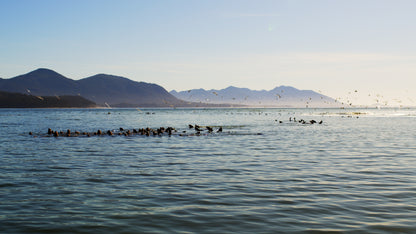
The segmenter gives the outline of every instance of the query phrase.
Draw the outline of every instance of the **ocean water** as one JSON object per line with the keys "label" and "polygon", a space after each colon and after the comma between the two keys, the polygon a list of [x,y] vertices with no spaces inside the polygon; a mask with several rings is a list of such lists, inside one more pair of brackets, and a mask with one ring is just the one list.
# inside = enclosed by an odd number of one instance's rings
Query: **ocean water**
{"label": "ocean water", "polygon": [[[317,233],[321,232],[366,233],[416,233],[416,109],[258,109],[241,109],[0,109],[0,233],[7,233],[277,233]],[[172,136],[111,136],[47,137],[47,128],[56,130],[87,131],[149,128],[156,128],[164,126],[178,129]],[[203,132],[198,135],[188,125],[214,126],[214,133]],[[322,124],[304,124],[288,120],[294,117],[298,120],[323,120]],[[222,125],[223,132],[215,132]]]}

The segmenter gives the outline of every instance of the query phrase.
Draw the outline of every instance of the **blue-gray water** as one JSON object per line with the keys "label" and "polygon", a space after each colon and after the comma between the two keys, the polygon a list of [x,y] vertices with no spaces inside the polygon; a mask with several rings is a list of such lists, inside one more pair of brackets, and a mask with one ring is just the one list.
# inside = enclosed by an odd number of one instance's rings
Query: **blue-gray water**
{"label": "blue-gray water", "polygon": [[[416,109],[366,109],[352,110],[330,109],[183,109],[172,110],[156,109],[139,110],[135,109],[44,109],[38,110],[4,109],[0,111],[0,233],[37,233],[50,232],[87,233],[190,233],[238,233],[315,232],[416,233]],[[149,127],[174,126],[179,132],[189,131],[188,124],[223,126],[223,132],[196,136],[155,136],[44,137],[49,127],[55,130],[92,131],[124,128],[128,129]],[[323,124],[312,125],[289,122],[289,117],[307,120],[323,120]],[[28,135],[31,130],[35,136]]]}

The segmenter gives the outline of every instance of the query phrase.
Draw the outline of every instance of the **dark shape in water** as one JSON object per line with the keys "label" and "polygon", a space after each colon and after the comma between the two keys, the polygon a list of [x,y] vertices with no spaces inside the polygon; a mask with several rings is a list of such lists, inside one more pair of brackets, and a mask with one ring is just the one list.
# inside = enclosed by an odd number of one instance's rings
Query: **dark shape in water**
{"label": "dark shape in water", "polygon": [[202,131],[200,126],[195,124],[195,130],[198,132]]}

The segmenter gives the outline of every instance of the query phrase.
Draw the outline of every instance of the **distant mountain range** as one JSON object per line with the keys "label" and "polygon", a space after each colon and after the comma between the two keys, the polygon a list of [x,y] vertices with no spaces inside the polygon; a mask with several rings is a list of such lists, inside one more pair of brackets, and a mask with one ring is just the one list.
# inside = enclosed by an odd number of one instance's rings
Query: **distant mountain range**
{"label": "distant mountain range", "polygon": [[159,85],[142,82],[133,81],[123,77],[104,74],[99,74],[79,80],[72,80],[50,69],[41,68],[31,72],[8,79],[0,79],[0,91],[28,94],[36,96],[60,96],[64,95],[81,96],[101,106],[122,107],[175,107],[180,106],[184,107],[193,106],[219,106],[217,105],[191,103],[180,100],[176,98]]}
{"label": "distant mountain range", "polygon": [[219,90],[215,90],[193,89],[191,90],[178,92],[173,89],[170,93],[179,99],[191,102],[197,102],[219,104],[225,103],[239,105],[270,107],[332,107],[341,106],[335,100],[329,97],[310,90],[301,90],[288,86],[279,86],[269,91],[263,90],[259,91],[246,88],[239,88],[231,86],[227,88]]}
{"label": "distant mountain range", "polygon": [[[169,93],[162,87],[156,84],[133,81],[125,77],[103,74],[99,74],[79,80],[72,80],[50,69],[41,68],[31,72],[8,79],[0,79],[0,91],[14,93],[10,94],[3,93],[1,102],[9,102],[15,98],[14,103],[19,103],[23,99],[37,107],[44,104],[36,102],[49,100],[52,104],[54,97],[58,98],[65,96],[64,100],[72,100],[65,105],[73,103],[74,107],[90,106],[94,104],[105,107],[231,107],[253,106],[268,107],[334,107],[340,105],[331,98],[310,90],[300,90],[287,86],[281,86],[268,91],[263,90],[259,91],[231,86],[221,90],[212,90],[196,89],[178,92],[174,90]],[[15,93],[24,94],[27,96],[19,96]],[[54,103],[59,106],[63,104]],[[91,103],[86,102],[88,99]]]}

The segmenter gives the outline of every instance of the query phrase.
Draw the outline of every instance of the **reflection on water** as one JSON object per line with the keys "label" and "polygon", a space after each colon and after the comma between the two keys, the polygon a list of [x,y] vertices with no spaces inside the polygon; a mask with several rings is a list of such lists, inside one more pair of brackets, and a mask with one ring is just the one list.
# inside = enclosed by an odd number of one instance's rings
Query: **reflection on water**
{"label": "reflection on water", "polygon": [[[222,233],[227,232],[249,233],[256,232],[310,232],[317,231],[415,233],[416,162],[414,158],[416,134],[414,120],[416,111],[412,109],[399,110],[389,109],[385,110],[363,109],[351,110],[329,109],[184,109],[171,110],[159,109],[139,111],[135,109],[87,110],[68,109],[20,110],[0,110],[0,159],[0,225],[2,232],[174,232]],[[188,124],[223,127],[223,133],[182,136],[145,137],[141,136],[61,137],[42,137],[49,128],[60,130],[96,131],[100,129],[175,127],[178,131],[190,131]],[[300,119],[322,121],[322,125],[298,123]],[[27,135],[32,130],[36,137]]]}

